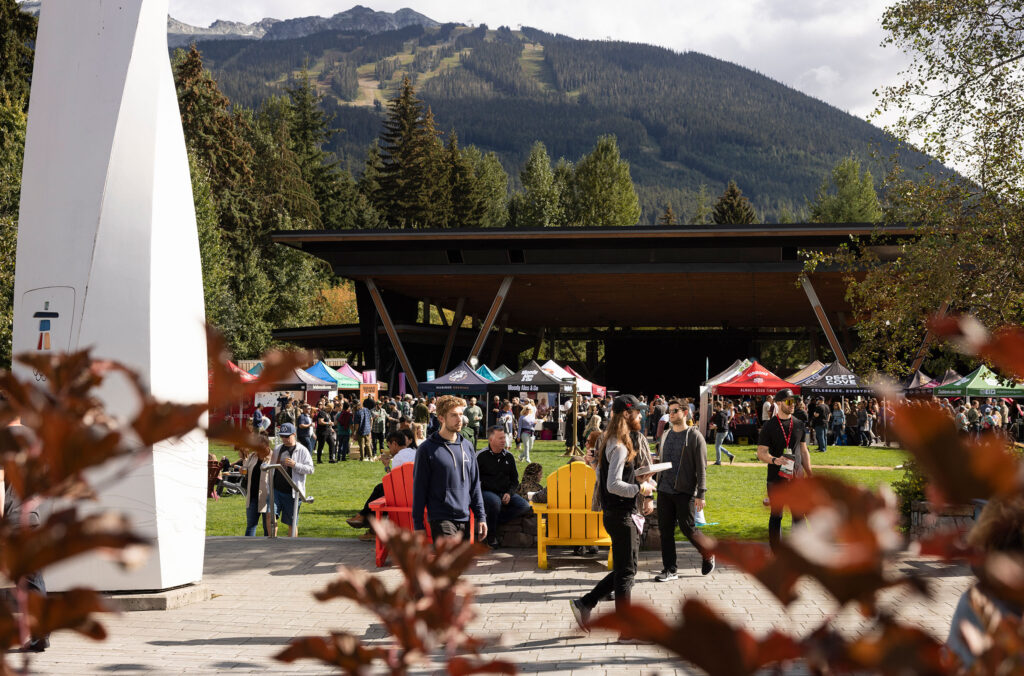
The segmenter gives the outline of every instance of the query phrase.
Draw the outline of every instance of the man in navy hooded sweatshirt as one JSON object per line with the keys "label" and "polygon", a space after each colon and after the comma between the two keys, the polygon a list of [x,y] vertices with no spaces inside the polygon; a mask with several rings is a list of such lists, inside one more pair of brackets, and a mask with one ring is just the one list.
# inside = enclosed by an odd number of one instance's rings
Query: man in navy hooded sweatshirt
{"label": "man in navy hooded sweatshirt", "polygon": [[478,468],[473,445],[460,434],[466,401],[458,397],[447,395],[438,399],[435,403],[440,429],[427,437],[418,447],[415,460],[412,514],[415,530],[424,531],[424,507],[434,541],[442,537],[458,537],[465,540],[470,539],[469,522],[471,512],[475,518],[478,542],[486,540],[487,526]]}

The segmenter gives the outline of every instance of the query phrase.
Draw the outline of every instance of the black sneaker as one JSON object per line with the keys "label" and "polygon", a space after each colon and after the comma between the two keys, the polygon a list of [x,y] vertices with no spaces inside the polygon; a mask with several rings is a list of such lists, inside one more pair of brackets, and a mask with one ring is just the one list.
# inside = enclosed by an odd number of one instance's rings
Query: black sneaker
{"label": "black sneaker", "polygon": [[32,640],[25,644],[22,649],[25,652],[35,652],[37,653],[45,651],[50,645],[48,637],[43,637],[38,639]]}
{"label": "black sneaker", "polygon": [[587,633],[591,633],[589,627],[587,626],[590,620],[591,610],[585,607],[580,599],[575,599],[570,602],[571,609],[574,617],[580,629]]}
{"label": "black sneaker", "polygon": [[662,570],[659,574],[655,576],[654,580],[658,582],[666,582],[676,580],[679,578],[676,572],[666,570]]}
{"label": "black sneaker", "polygon": [[708,558],[703,559],[701,571],[703,575],[707,575],[711,573],[716,567],[714,554]]}

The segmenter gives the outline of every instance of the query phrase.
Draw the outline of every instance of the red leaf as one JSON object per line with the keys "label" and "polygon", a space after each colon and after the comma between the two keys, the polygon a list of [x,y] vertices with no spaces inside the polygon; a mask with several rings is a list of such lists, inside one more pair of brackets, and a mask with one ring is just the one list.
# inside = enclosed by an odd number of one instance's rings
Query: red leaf
{"label": "red leaf", "polygon": [[796,599],[795,586],[801,576],[801,571],[793,569],[772,555],[768,546],[760,543],[733,541],[720,541],[714,547],[715,554],[720,557],[723,561],[734,565],[744,572],[754,577],[784,605],[788,605]]}
{"label": "red leaf", "polygon": [[276,655],[274,659],[287,663],[291,663],[299,659],[315,659],[327,664],[338,667],[347,673],[354,674],[368,674],[374,661],[387,658],[387,651],[380,648],[366,646],[353,636],[346,633],[334,633],[327,638],[315,637],[298,638],[292,641],[286,649]]}
{"label": "red leaf", "polygon": [[1015,493],[1022,484],[1020,463],[1008,450],[1005,440],[995,435],[987,435],[977,442],[959,434],[951,417],[937,407],[930,405],[903,405],[896,409],[892,428],[932,482],[932,487],[940,492],[945,501],[955,504],[965,504],[974,499],[983,499]]}
{"label": "red leaf", "polygon": [[452,657],[448,663],[448,671],[451,676],[468,676],[472,674],[489,673],[518,674],[516,666],[512,663],[506,661],[496,660],[485,662],[473,661],[460,657]]}

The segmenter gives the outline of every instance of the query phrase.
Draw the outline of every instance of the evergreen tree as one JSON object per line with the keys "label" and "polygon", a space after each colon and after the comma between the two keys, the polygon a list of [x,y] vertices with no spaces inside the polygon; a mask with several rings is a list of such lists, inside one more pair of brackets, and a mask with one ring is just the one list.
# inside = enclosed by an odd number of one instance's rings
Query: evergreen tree
{"label": "evergreen tree", "polygon": [[524,191],[515,196],[516,206],[516,227],[549,227],[560,223],[562,210],[560,186],[556,181],[549,156],[543,143],[538,141],[533,146],[529,156],[520,174],[520,178]]}
{"label": "evergreen tree", "polygon": [[10,101],[19,102],[27,109],[34,56],[33,45],[35,41],[37,26],[37,19],[21,10],[16,0],[0,0],[0,92],[6,93]]}
{"label": "evergreen tree", "polygon": [[812,222],[823,223],[876,223],[882,219],[882,212],[870,171],[866,169],[861,173],[860,162],[852,156],[840,161],[833,169],[830,176],[824,180],[818,190],[815,201],[808,204]]}
{"label": "evergreen tree", "polygon": [[673,226],[678,225],[678,221],[670,204],[667,204],[664,213],[659,217],[658,222],[659,225]]}
{"label": "evergreen tree", "polygon": [[564,158],[560,158],[556,163],[553,171],[554,189],[560,197],[558,210],[552,216],[553,220],[552,225],[561,227],[570,224],[575,208],[573,202],[574,168],[573,164]]}
{"label": "evergreen tree", "polygon": [[702,183],[699,187],[696,199],[695,213],[692,219],[692,224],[697,225],[708,225],[711,221],[712,209],[707,185]]}
{"label": "evergreen tree", "polygon": [[15,268],[22,168],[27,118],[22,100],[12,100],[0,91],[0,368],[9,368],[11,362]]}
{"label": "evergreen tree", "polygon": [[216,196],[225,191],[242,189],[252,184],[251,166],[254,150],[243,140],[238,117],[231,112],[230,101],[221,92],[211,73],[204,68],[201,55],[193,44],[188,52],[177,50],[172,62],[181,117],[187,143],[198,159],[209,169],[211,186]]}
{"label": "evergreen tree", "polygon": [[463,151],[473,167],[477,192],[481,205],[481,212],[479,226],[486,228],[507,226],[508,221],[508,200],[509,178],[495,152],[483,153],[474,146],[469,146]]}
{"label": "evergreen tree", "polygon": [[376,206],[385,214],[391,226],[425,227],[429,225],[436,214],[430,202],[438,186],[437,176],[440,141],[422,102],[416,96],[410,80],[406,77],[397,96],[388,102],[388,112],[379,141],[381,164],[379,179],[380,189]]}
{"label": "evergreen tree", "polygon": [[758,222],[756,213],[749,201],[742,193],[734,181],[730,181],[726,190],[719,198],[713,208],[712,219],[715,224],[753,224]]}
{"label": "evergreen tree", "polygon": [[358,180],[358,188],[360,192],[372,204],[378,203],[380,190],[380,177],[383,166],[380,153],[380,149],[376,140],[370,144],[368,151],[363,173]]}
{"label": "evergreen tree", "polygon": [[612,134],[600,136],[594,149],[580,160],[573,173],[569,220],[571,224],[593,227],[612,225],[634,225],[638,222],[641,211],[638,197],[631,178],[628,162],[621,159],[616,139]]}
{"label": "evergreen tree", "polygon": [[210,186],[208,173],[195,156],[190,154],[190,166],[203,279],[204,295],[207,322],[224,332],[233,326],[233,312],[235,305],[230,293],[231,269],[231,260],[219,227],[217,211]]}
{"label": "evergreen tree", "polygon": [[484,208],[482,197],[478,190],[474,168],[469,158],[459,147],[457,134],[453,129],[449,135],[445,156],[445,181],[447,190],[440,211],[450,209],[451,221],[442,224],[442,227],[467,228],[479,228]]}
{"label": "evergreen tree", "polygon": [[316,90],[307,68],[304,67],[292,86],[285,88],[289,98],[289,126],[290,148],[301,170],[303,180],[310,186],[319,212],[317,220],[309,222],[311,227],[333,228],[344,218],[340,172],[337,163],[322,149],[339,131],[331,127],[332,119],[319,107],[323,97]]}

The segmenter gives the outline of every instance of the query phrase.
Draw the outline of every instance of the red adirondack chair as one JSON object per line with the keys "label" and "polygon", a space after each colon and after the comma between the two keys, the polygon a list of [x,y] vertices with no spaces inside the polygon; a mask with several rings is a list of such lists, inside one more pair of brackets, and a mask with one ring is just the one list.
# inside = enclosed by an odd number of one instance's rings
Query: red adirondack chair
{"label": "red adirondack chair", "polygon": [[[386,513],[393,524],[407,530],[413,530],[412,506],[413,496],[413,463],[409,462],[385,475],[382,480],[385,496],[371,502],[369,506],[374,513],[374,518],[380,521]],[[385,566],[389,552],[386,545],[378,536],[375,546],[375,561],[377,567]],[[428,542],[432,542],[432,536],[425,512],[424,521]],[[471,542],[475,537],[474,516],[470,514],[470,522]]]}

